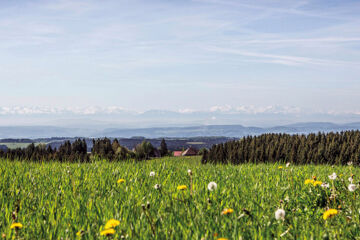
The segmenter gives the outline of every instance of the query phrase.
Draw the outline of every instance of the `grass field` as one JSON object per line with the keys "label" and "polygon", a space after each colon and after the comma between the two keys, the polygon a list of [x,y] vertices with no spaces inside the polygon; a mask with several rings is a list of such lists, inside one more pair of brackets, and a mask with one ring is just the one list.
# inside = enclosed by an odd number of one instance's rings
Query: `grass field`
{"label": "grass field", "polygon": [[[195,239],[321,239],[360,239],[359,216],[359,188],[352,193],[348,189],[350,173],[355,174],[354,181],[358,183],[359,169],[351,166],[334,167],[326,166],[246,165],[234,166],[222,166],[200,165],[198,156],[193,158],[164,158],[145,162],[111,163],[102,161],[86,164],[47,163],[43,164],[0,161],[0,233],[4,239]],[[113,228],[116,234],[105,237],[100,234],[109,219],[119,220],[120,224]],[[304,183],[306,179],[311,179],[315,175],[318,181],[329,182],[329,188]],[[338,214],[324,221],[323,215],[327,208],[338,209]],[[285,219],[275,220],[275,211],[280,208],[285,209]],[[208,191],[208,182],[217,182],[217,190]],[[20,229],[10,229],[13,222],[19,222],[24,226]],[[327,177],[334,172],[338,175],[334,181]],[[188,189],[178,190],[178,185],[185,185]],[[160,190],[153,187],[157,184],[161,184]],[[226,212],[222,213],[225,208],[234,209]],[[150,176],[151,171],[155,171],[155,176]],[[192,172],[192,177],[188,173],[189,168]]]}

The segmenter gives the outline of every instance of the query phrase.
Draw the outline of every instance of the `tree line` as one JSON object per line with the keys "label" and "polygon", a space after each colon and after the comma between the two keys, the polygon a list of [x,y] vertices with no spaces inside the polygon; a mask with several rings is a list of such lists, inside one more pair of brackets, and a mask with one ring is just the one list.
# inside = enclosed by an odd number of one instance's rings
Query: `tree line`
{"label": "tree line", "polygon": [[359,164],[360,148],[360,131],[347,131],[335,133],[322,133],[303,135],[275,134],[264,134],[257,136],[248,136],[236,141],[231,141],[221,144],[213,145],[209,150],[204,152],[201,161],[204,164],[208,163],[219,164],[265,163],[273,163],[277,162],[297,164],[331,164],[344,165],[350,162],[355,164]]}
{"label": "tree line", "polygon": [[36,145],[32,143],[25,148],[18,148],[14,149],[0,150],[0,158],[15,160],[33,161],[42,162],[54,161],[67,162],[88,162],[93,158],[107,159],[111,161],[120,161],[129,159],[146,160],[155,157],[165,156],[169,154],[165,140],[163,138],[159,149],[153,147],[151,143],[147,141],[144,141],[136,146],[134,150],[130,150],[125,147],[120,145],[118,139],[111,140],[107,138],[101,139],[93,139],[93,147],[90,154],[87,151],[87,145],[85,139],[78,139],[71,143],[70,141],[66,141],[57,149],[45,144],[40,144]]}

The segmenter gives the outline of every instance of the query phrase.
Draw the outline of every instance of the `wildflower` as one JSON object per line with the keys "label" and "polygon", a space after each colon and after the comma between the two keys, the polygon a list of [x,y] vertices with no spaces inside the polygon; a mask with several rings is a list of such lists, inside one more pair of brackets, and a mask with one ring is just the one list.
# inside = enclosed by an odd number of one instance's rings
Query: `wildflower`
{"label": "wildflower", "polygon": [[85,231],[81,230],[76,233],[77,236],[81,236],[84,232]]}
{"label": "wildflower", "polygon": [[10,229],[17,229],[15,230],[20,229],[24,226],[20,223],[13,223],[12,225],[11,223]]}
{"label": "wildflower", "polygon": [[214,182],[210,182],[208,185],[208,190],[211,191],[218,189],[217,188],[217,184]]}
{"label": "wildflower", "polygon": [[180,185],[176,188],[179,190],[186,190],[187,188],[187,186],[185,185]]}
{"label": "wildflower", "polygon": [[330,184],[329,186],[329,183],[325,183],[325,182],[321,184],[321,187],[324,188],[329,188]]}
{"label": "wildflower", "polygon": [[226,238],[219,238],[216,240],[229,240]]}
{"label": "wildflower", "polygon": [[313,183],[313,187],[314,186],[322,185],[322,182],[320,181],[314,181]]}
{"label": "wildflower", "polygon": [[149,176],[152,177],[156,176],[155,175],[155,172],[151,171],[153,172],[150,172]]}
{"label": "wildflower", "polygon": [[351,162],[350,160],[347,164],[348,166],[352,166],[353,164],[352,160]]}
{"label": "wildflower", "polygon": [[356,185],[351,183],[351,184],[348,185],[348,189],[350,192],[354,192],[356,190],[357,186]]}
{"label": "wildflower", "polygon": [[334,180],[338,177],[337,176],[335,172],[333,174],[328,176],[330,180]]}
{"label": "wildflower", "polygon": [[328,209],[328,210],[324,212],[323,217],[324,220],[328,220],[327,219],[332,217],[338,214],[338,211],[335,209]]}
{"label": "wildflower", "polygon": [[278,220],[284,220],[285,216],[285,210],[281,209],[277,209],[275,212],[275,219]]}
{"label": "wildflower", "polygon": [[192,175],[192,172],[189,168],[187,171],[189,175]]}
{"label": "wildflower", "polygon": [[230,208],[225,208],[221,213],[222,215],[226,215],[230,214],[234,212],[234,210]]}
{"label": "wildflower", "polygon": [[155,184],[154,187],[156,190],[157,190],[161,188],[161,185],[159,184]]}
{"label": "wildflower", "polygon": [[116,182],[119,183],[124,183],[126,181],[124,179],[120,179]]}
{"label": "wildflower", "polygon": [[348,181],[351,183],[353,183],[353,177],[352,176],[348,178]]}
{"label": "wildflower", "polygon": [[112,219],[108,221],[107,222],[105,226],[105,229],[109,229],[114,228],[119,225],[120,225],[120,221],[113,219]]}
{"label": "wildflower", "polygon": [[287,164],[286,162],[286,167],[289,167],[290,166],[290,162],[288,162]]}
{"label": "wildflower", "polygon": [[284,167],[280,166],[279,165],[278,169],[282,169]]}
{"label": "wildflower", "polygon": [[107,229],[100,232],[100,235],[106,236],[115,234],[115,230],[111,228],[112,229]]}
{"label": "wildflower", "polygon": [[304,183],[305,185],[309,184],[313,184],[315,181],[311,179],[306,179]]}

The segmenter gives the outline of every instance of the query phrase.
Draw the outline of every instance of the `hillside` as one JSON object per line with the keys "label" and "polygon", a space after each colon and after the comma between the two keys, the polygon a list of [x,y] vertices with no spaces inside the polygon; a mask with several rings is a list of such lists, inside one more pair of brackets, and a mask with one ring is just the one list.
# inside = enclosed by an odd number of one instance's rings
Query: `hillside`
{"label": "hillside", "polygon": [[266,133],[277,133],[300,134],[304,134],[320,132],[339,132],[349,130],[356,130],[360,129],[360,122],[349,123],[345,124],[338,124],[327,122],[306,122],[304,123],[300,123],[288,125],[282,125],[271,127],[258,127],[238,125],[205,125],[182,127],[130,128],[109,128],[106,126],[94,128],[68,127],[42,126],[14,126],[8,127],[4,126],[0,127],[0,139],[5,138],[29,138],[34,139],[39,138],[62,137],[105,137],[130,138],[135,136],[139,136],[147,138],[152,138],[171,137],[175,138],[207,136],[240,137],[251,135],[258,135]]}

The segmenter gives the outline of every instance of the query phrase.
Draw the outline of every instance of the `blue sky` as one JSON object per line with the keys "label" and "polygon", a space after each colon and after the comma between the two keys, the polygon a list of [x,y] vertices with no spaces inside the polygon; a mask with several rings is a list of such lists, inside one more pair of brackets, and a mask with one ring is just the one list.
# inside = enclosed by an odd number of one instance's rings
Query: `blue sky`
{"label": "blue sky", "polygon": [[104,0],[100,1],[56,0],[49,1],[37,0],[9,1],[0,1],[0,107],[59,108],[117,107],[133,111],[145,111],[151,109],[160,109],[178,111],[210,110],[216,108],[223,110],[252,109],[259,111],[277,106],[284,109],[332,113],[350,112],[360,114],[360,7],[360,2],[343,0],[284,1],[196,0],[192,1],[184,0],[163,1],[157,0],[135,1]]}

